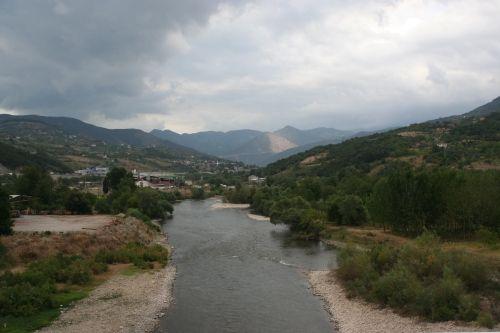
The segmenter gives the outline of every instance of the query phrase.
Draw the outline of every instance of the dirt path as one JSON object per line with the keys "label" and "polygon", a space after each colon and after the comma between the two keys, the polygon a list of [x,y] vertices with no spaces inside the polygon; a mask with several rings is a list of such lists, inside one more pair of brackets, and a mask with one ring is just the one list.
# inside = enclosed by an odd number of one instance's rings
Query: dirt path
{"label": "dirt path", "polygon": [[113,222],[115,216],[109,215],[24,215],[14,220],[14,232],[42,232],[46,231],[57,232],[69,232],[80,231],[93,233],[99,228],[109,224]]}
{"label": "dirt path", "polygon": [[415,318],[403,317],[387,309],[380,309],[375,306],[356,299],[348,299],[345,294],[342,288],[331,275],[329,271],[313,271],[309,273],[309,280],[315,295],[321,296],[325,303],[325,307],[330,314],[332,319],[340,333],[356,333],[360,332],[373,333],[427,332],[455,332],[488,331],[487,329],[472,326],[462,327],[451,322],[437,323],[428,323],[422,322]]}
{"label": "dirt path", "polygon": [[94,333],[101,332],[152,332],[160,318],[165,312],[172,300],[172,289],[175,276],[175,266],[168,266],[163,269],[136,274],[132,276],[127,276],[120,274],[114,276],[94,290],[89,297],[77,302],[74,306],[64,313],[50,326],[38,331],[43,333],[64,332]]}

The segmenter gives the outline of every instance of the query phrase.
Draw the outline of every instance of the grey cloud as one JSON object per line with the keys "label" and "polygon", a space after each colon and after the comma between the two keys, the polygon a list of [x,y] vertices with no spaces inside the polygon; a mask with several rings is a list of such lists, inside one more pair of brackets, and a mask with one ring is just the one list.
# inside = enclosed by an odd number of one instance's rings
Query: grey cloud
{"label": "grey cloud", "polygon": [[370,128],[404,124],[466,111],[499,95],[500,59],[500,0],[469,1],[465,0],[358,0],[349,2],[338,0],[260,0],[240,1],[218,0],[148,1],[119,0],[101,1],[67,0],[24,1],[0,0],[0,108],[21,112],[72,116],[110,126],[151,128],[164,127],[179,131],[224,130],[246,127],[270,130],[289,124],[299,127],[331,126],[341,128]]}
{"label": "grey cloud", "polygon": [[135,1],[131,0],[91,1],[6,1],[0,2],[0,87],[0,108],[16,110],[27,113],[62,114],[86,119],[89,113],[102,113],[109,117],[123,117],[142,112],[162,112],[164,107],[160,102],[166,93],[153,93],[144,89],[144,77],[155,77],[157,68],[176,52],[167,44],[167,32],[172,31],[189,32],[203,26],[213,12],[217,10],[220,1],[197,1],[193,0],[173,1]]}

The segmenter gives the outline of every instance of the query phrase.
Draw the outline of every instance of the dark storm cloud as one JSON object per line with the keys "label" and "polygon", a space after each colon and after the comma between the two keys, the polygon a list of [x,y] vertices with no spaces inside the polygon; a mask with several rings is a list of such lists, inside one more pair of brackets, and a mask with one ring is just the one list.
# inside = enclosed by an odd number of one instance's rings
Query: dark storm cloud
{"label": "dark storm cloud", "polygon": [[467,111],[500,95],[500,0],[358,0],[352,1],[330,0],[218,0],[146,1],[116,0],[104,1],[38,0],[28,1],[0,0],[0,111],[71,116],[109,127],[169,128],[176,131],[225,130],[238,128],[275,129],[288,124],[299,127],[331,126],[341,128],[371,128],[404,124]]}
{"label": "dark storm cloud", "polygon": [[85,118],[91,113],[102,113],[111,118],[126,117],[134,113],[164,111],[163,106],[159,101],[165,98],[166,92],[152,92],[144,88],[144,79],[156,77],[155,69],[163,64],[167,58],[177,51],[168,41],[168,33],[173,31],[180,34],[195,31],[205,24],[210,15],[218,9],[218,1],[197,1],[193,0],[173,1],[141,1],[129,0],[101,1],[8,1],[0,1],[0,108],[27,113],[60,114]]}

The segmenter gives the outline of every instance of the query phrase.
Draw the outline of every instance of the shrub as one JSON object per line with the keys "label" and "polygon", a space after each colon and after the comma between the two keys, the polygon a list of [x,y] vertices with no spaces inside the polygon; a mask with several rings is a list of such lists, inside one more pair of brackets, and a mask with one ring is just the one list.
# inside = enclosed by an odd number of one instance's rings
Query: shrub
{"label": "shrub", "polygon": [[404,267],[400,266],[390,271],[375,282],[373,286],[373,297],[382,304],[405,310],[409,310],[410,306],[415,303],[416,299],[420,295],[422,287],[415,274]]}
{"label": "shrub", "polygon": [[435,286],[432,291],[432,304],[431,319],[437,321],[443,321],[456,319],[465,293],[464,287],[462,282],[447,269],[444,276]]}
{"label": "shrub", "polygon": [[496,324],[495,321],[490,314],[485,312],[481,312],[478,316],[477,321],[479,325],[492,329],[495,325]]}
{"label": "shrub", "polygon": [[97,212],[101,214],[108,214],[112,213],[112,207],[110,203],[106,197],[101,197],[103,198],[98,198],[95,204],[95,207],[94,207]]}
{"label": "shrub", "polygon": [[500,236],[496,233],[483,227],[482,226],[476,233],[475,237],[481,242],[493,248],[500,246]]}
{"label": "shrub", "polygon": [[147,246],[136,243],[130,243],[119,249],[110,251],[108,250],[102,250],[96,255],[95,260],[98,262],[109,264],[120,263],[131,263],[140,268],[147,268],[151,266],[149,263],[158,262],[163,265],[167,265],[169,254],[167,249],[158,244]]}
{"label": "shrub", "polygon": [[69,192],[69,193],[65,199],[65,208],[73,213],[80,214],[88,214],[92,212],[92,206],[91,202],[86,194],[75,190]]}
{"label": "shrub", "polygon": [[470,256],[472,255],[462,252],[454,251],[446,254],[448,258],[446,260],[447,266],[466,286],[470,290],[481,290],[488,284],[490,272],[489,273],[487,264],[479,258]]}
{"label": "shrub", "polygon": [[0,241],[0,269],[2,269],[7,267],[10,265],[10,261],[8,256],[7,249]]}
{"label": "shrub", "polygon": [[161,231],[160,227],[153,223],[149,217],[141,212],[141,211],[135,208],[129,208],[127,211],[127,215],[130,216],[134,217],[144,222],[150,228],[159,232]]}
{"label": "shrub", "polygon": [[[457,320],[472,321],[477,320],[480,315],[480,297],[489,296],[492,305],[486,313],[494,320],[498,286],[492,269],[481,260],[469,256],[462,252],[445,252],[438,245],[438,238],[430,233],[424,235],[400,248],[393,248],[386,245],[377,245],[366,252],[357,251],[350,248],[340,251],[338,259],[339,267],[337,271],[337,275],[347,289],[349,296],[359,295],[370,301],[375,301],[402,311],[408,313],[422,316],[435,321],[448,320]],[[481,319],[487,321],[488,317],[483,314]]]}
{"label": "shrub", "polygon": [[386,272],[392,268],[395,264],[398,258],[398,251],[392,247],[385,245],[377,245],[370,249],[370,255],[373,266],[377,271],[378,273],[382,273]]}
{"label": "shrub", "polygon": [[12,233],[12,228],[13,222],[10,216],[10,210],[9,197],[7,193],[0,187],[0,235],[8,235]]}
{"label": "shrub", "polygon": [[365,297],[369,297],[372,286],[378,280],[379,276],[375,269],[371,266],[370,258],[367,253],[358,251],[349,248],[341,251],[339,258],[339,267],[337,270],[337,276],[346,283],[346,286],[350,296],[360,295]]}

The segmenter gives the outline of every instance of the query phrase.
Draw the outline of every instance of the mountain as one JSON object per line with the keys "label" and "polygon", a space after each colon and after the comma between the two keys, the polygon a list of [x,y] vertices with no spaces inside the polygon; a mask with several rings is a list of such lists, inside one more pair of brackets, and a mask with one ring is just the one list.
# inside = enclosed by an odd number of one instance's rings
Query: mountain
{"label": "mountain", "polygon": [[[255,165],[265,165],[284,157],[289,156],[294,153],[306,150],[319,144],[326,144],[334,142],[338,142],[353,135],[353,131],[343,131],[330,128],[319,128],[307,130],[302,130],[289,126],[283,128],[273,132],[264,132],[253,130],[239,130],[227,132],[202,132],[190,134],[180,134],[167,130],[154,130],[150,133],[160,138],[163,138],[182,145],[196,149],[196,150],[228,159]],[[284,153],[289,150],[291,153]]]}
{"label": "mountain", "polygon": [[463,115],[465,117],[484,117],[496,112],[500,112],[500,97],[497,97],[497,98],[488,103],[477,108]]}
{"label": "mountain", "polygon": [[[0,128],[2,133],[20,134],[24,133],[29,134],[31,128],[36,125],[61,131],[68,135],[77,135],[93,141],[101,141],[108,144],[117,145],[123,144],[137,147],[160,146],[166,147],[173,150],[184,152],[188,149],[177,144],[164,140],[160,139],[155,136],[138,129],[109,129],[92,125],[76,119],[67,117],[48,117],[35,115],[17,116],[2,114],[0,116]],[[15,132],[20,129],[22,132]]]}
{"label": "mountain", "polygon": [[0,174],[8,172],[9,169],[12,170],[28,165],[36,166],[41,168],[45,168],[59,172],[71,172],[72,170],[66,165],[55,158],[43,152],[30,151],[26,151],[5,143],[0,142]]}
{"label": "mountain", "polygon": [[168,140],[181,145],[192,148],[198,151],[217,156],[223,156],[238,148],[240,146],[253,139],[258,136],[264,133],[260,131],[243,129],[226,132],[210,131],[201,132],[190,134],[179,134],[169,130],[156,130],[149,132],[153,135],[159,138]]}
{"label": "mountain", "polygon": [[457,168],[482,169],[500,169],[500,97],[491,102],[462,115],[444,118],[361,137],[354,137],[341,143],[317,147],[288,157],[268,165],[262,172],[268,176],[286,175],[294,177],[315,176],[323,176],[333,175],[347,168],[369,174],[376,174],[382,172],[393,163],[408,163],[416,167],[425,166],[447,166]]}
{"label": "mountain", "polygon": [[[17,116],[2,114],[0,118],[0,142],[12,152],[11,156],[25,155],[27,162],[32,160],[52,171],[62,171],[95,165],[119,164],[132,168],[146,169],[169,168],[177,168],[184,169],[183,165],[189,165],[182,161],[211,158],[190,148],[162,139],[138,129],[108,129],[92,125],[73,118],[63,117],[49,117],[33,115]],[[19,167],[18,163],[10,163],[4,159],[0,163],[8,167]],[[15,157],[16,161],[24,162]]]}

